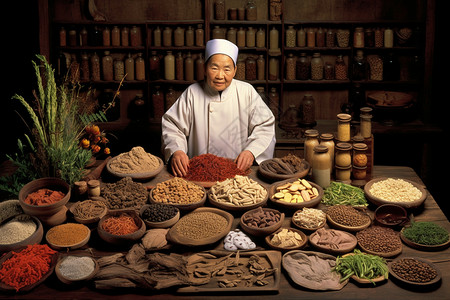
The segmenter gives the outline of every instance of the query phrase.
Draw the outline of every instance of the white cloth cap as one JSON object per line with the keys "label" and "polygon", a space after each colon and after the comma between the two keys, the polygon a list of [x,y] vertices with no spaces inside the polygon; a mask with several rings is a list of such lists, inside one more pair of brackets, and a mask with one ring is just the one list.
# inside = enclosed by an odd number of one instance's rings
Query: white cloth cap
{"label": "white cloth cap", "polygon": [[233,60],[235,65],[236,65],[238,56],[238,47],[233,43],[225,39],[212,39],[214,40],[209,40],[206,45],[205,56],[205,61],[207,61],[212,55],[219,54],[224,54],[228,56]]}

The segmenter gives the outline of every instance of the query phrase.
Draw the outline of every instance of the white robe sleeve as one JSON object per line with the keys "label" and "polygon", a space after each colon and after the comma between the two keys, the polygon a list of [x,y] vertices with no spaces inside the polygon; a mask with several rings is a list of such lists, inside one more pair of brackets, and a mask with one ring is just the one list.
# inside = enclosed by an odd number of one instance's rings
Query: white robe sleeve
{"label": "white robe sleeve", "polygon": [[166,164],[175,151],[181,150],[188,154],[188,145],[187,138],[190,134],[190,126],[192,118],[193,117],[191,112],[189,99],[188,98],[188,92],[186,89],[182,94],[163,116],[161,125],[162,127],[162,149],[165,159]]}

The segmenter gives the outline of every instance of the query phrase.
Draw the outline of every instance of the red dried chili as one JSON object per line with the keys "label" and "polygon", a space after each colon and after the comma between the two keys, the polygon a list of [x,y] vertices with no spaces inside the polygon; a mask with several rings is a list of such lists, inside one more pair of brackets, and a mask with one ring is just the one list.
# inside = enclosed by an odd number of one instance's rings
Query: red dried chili
{"label": "red dried chili", "polygon": [[46,245],[35,244],[33,245],[28,245],[26,248],[19,252],[13,252],[12,256],[4,261],[0,270],[0,280],[5,284],[14,288],[18,291],[22,288],[35,283],[41,279],[50,269],[52,258],[57,251],[53,250]]}
{"label": "red dried chili", "polygon": [[236,175],[247,175],[249,172],[249,170],[243,171],[237,168],[237,164],[230,159],[219,157],[215,155],[211,154],[202,154],[191,159],[189,163],[189,167],[188,174],[183,178],[191,181],[207,182],[222,181],[228,178],[232,178]]}

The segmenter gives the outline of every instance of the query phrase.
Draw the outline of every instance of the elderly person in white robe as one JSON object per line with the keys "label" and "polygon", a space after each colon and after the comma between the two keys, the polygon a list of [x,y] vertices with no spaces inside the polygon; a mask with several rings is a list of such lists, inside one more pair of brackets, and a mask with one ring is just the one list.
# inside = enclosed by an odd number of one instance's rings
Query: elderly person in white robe
{"label": "elderly person in white robe", "polygon": [[205,54],[205,80],[191,85],[187,88],[167,112],[162,116],[162,148],[166,162],[170,164],[173,175],[182,177],[186,175],[189,167],[189,159],[202,154],[209,153],[222,157],[233,159],[240,170],[247,170],[255,161],[259,163],[273,157],[275,142],[275,119],[272,113],[253,86],[246,82],[234,79],[238,54],[238,47],[230,41],[222,39],[215,39],[207,42]]}

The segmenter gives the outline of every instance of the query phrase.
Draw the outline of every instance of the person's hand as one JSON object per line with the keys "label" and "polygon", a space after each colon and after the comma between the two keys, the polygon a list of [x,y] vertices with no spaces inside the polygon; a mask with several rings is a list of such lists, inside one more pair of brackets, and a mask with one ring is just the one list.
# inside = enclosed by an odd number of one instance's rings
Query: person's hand
{"label": "person's hand", "polygon": [[173,153],[171,160],[171,165],[172,171],[174,175],[180,177],[184,177],[187,173],[189,166],[189,157],[182,150],[178,150]]}
{"label": "person's hand", "polygon": [[254,161],[254,157],[252,153],[248,150],[245,150],[241,152],[235,160],[235,162],[240,170],[244,171],[248,169],[252,166]]}

